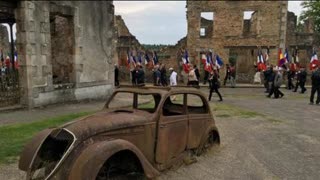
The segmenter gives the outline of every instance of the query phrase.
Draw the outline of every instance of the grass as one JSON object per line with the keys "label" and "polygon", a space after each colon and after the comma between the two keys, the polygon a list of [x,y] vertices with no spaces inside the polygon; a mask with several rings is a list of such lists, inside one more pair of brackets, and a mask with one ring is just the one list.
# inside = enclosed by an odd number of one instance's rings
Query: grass
{"label": "grass", "polygon": [[277,124],[283,122],[282,120],[275,118],[266,116],[266,115],[253,111],[243,109],[233,105],[223,104],[219,103],[215,104],[210,103],[211,108],[216,117],[222,118],[235,117],[248,118],[261,117],[266,120],[272,123]]}
{"label": "grass", "polygon": [[25,143],[29,140],[38,132],[44,129],[51,127],[55,127],[72,120],[86,115],[92,114],[92,112],[82,112],[73,114],[65,115],[53,118],[45,119],[41,121],[34,122],[28,123],[22,123],[10,125],[0,126],[0,164],[4,164],[9,163],[16,162],[17,158],[23,147]]}

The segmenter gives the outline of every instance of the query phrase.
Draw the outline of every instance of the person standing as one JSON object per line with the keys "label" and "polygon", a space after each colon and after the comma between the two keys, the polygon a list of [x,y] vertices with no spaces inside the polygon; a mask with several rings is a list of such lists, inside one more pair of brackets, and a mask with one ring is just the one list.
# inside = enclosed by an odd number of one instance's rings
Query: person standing
{"label": "person standing", "polygon": [[167,86],[168,85],[167,80],[167,76],[166,71],[165,64],[162,64],[160,69],[161,75],[161,82],[162,86]]}
{"label": "person standing", "polygon": [[230,79],[231,87],[234,88],[235,88],[236,84],[236,69],[234,65],[231,65],[230,70]]}
{"label": "person standing", "polygon": [[311,79],[312,83],[311,93],[310,98],[310,103],[308,104],[313,105],[314,103],[314,96],[317,91],[317,95],[316,104],[319,105],[320,101],[320,72],[319,65],[316,65],[316,66],[313,72],[312,73]]}
{"label": "person standing", "polygon": [[220,99],[219,100],[219,101],[223,101],[222,97],[218,89],[219,89],[219,86],[218,77],[217,73],[216,73],[212,71],[209,80],[211,84],[210,89],[208,100],[211,101],[212,93],[215,92],[217,93]]}
{"label": "person standing", "polygon": [[271,67],[269,66],[268,66],[266,71],[263,72],[264,78],[264,86],[266,89],[265,93],[269,93],[270,92],[270,88],[271,88],[269,85],[269,80],[270,76],[272,73]]}
{"label": "person standing", "polygon": [[289,69],[288,73],[287,74],[288,84],[287,88],[288,86],[288,90],[290,90],[294,88],[293,82],[292,81],[294,78],[295,73],[293,69]]}
{"label": "person standing", "polygon": [[188,81],[187,85],[190,86],[197,86],[198,84],[198,80],[196,75],[195,70],[191,64],[190,67],[190,68],[188,76]]}
{"label": "person standing", "polygon": [[301,94],[303,94],[307,89],[306,90],[305,85],[307,78],[307,73],[304,67],[301,68],[300,82]]}
{"label": "person standing", "polygon": [[274,95],[276,99],[280,97],[281,99],[284,95],[279,89],[281,86],[283,82],[283,80],[282,69],[280,68],[279,67],[278,71],[275,76],[274,83]]}
{"label": "person standing", "polygon": [[199,71],[196,65],[194,65],[194,69],[195,73],[196,76],[198,81],[197,80],[197,84],[199,87],[200,75]]}
{"label": "person standing", "polygon": [[[172,67],[170,69],[169,67],[170,76],[169,80],[170,86],[177,86],[177,74]],[[172,99],[170,100],[175,101],[176,100],[176,96],[172,96]]]}
{"label": "person standing", "polygon": [[115,70],[114,68],[114,76],[115,80],[114,78],[115,82],[115,86],[119,86],[119,76],[118,78],[119,74],[119,69],[116,63],[114,66]]}
{"label": "person standing", "polygon": [[169,77],[170,85],[171,86],[177,86],[177,74],[172,67],[170,69],[169,67],[170,75],[170,79]]}
{"label": "person standing", "polygon": [[297,80],[295,88],[293,92],[297,92],[299,85],[301,89],[301,91],[300,93],[302,94],[306,91],[305,84],[307,77],[307,73],[304,67],[301,67],[297,74]]}
{"label": "person standing", "polygon": [[269,90],[269,94],[266,96],[270,98],[273,94],[275,89],[274,84],[275,77],[276,73],[274,71],[272,67],[271,68],[272,72],[271,70],[268,81]]}
{"label": "person standing", "polygon": [[136,76],[136,85],[140,86],[144,86],[145,78],[145,74],[143,68],[141,64],[138,64],[137,67],[136,74],[135,72]]}
{"label": "person standing", "polygon": [[157,86],[160,86],[161,84],[161,73],[159,69],[159,65],[156,65],[154,71],[154,76],[155,84],[153,85]]}
{"label": "person standing", "polygon": [[228,79],[230,80],[230,68],[229,64],[226,64],[226,74],[224,79],[224,83],[223,83],[224,85],[225,87]]}

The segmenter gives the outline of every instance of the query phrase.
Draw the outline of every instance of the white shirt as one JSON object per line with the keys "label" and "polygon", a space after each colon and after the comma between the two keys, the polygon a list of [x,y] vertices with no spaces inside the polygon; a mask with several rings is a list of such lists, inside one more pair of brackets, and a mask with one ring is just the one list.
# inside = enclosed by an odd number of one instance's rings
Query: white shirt
{"label": "white shirt", "polygon": [[174,71],[173,71],[170,76],[170,85],[172,86],[176,86],[177,84],[177,73]]}

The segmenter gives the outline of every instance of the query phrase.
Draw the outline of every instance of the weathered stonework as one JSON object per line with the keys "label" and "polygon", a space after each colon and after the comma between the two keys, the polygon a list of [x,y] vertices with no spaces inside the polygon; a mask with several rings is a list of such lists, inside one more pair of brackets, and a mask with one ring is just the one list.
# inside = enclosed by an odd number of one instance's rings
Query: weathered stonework
{"label": "weathered stonework", "polygon": [[[112,1],[18,1],[16,5],[15,14],[15,19],[17,26],[17,49],[19,56],[19,76],[21,89],[21,104],[28,107],[36,107],[54,103],[58,103],[70,101],[78,101],[86,99],[102,99],[107,97],[111,92],[113,88],[113,70],[114,44],[115,40],[114,31],[114,7]],[[62,29],[62,33],[57,36],[53,36],[50,20],[54,20],[56,16],[70,19],[67,29]],[[57,74],[67,78],[60,81],[54,82],[54,75]],[[57,23],[59,28],[64,28],[64,24]]]}
{"label": "weathered stonework", "polygon": [[2,48],[3,53],[5,54],[9,53],[10,49],[9,39],[8,32],[7,28],[5,26],[1,25],[0,26],[0,51]]}
{"label": "weathered stonework", "polygon": [[[237,55],[237,66],[238,72],[247,71],[249,63],[253,70],[253,65],[256,60],[257,45],[263,48],[270,47],[270,62],[276,64],[278,48],[285,48],[287,5],[288,7],[287,1],[271,1],[267,3],[260,1],[187,1],[187,16],[188,24],[187,47],[189,53],[190,61],[201,66],[200,57],[200,51],[212,50],[216,53],[223,59],[224,63],[228,63],[230,55]],[[201,12],[214,12],[213,32],[211,37],[205,38],[200,37],[200,30]],[[249,28],[248,21],[243,19],[243,15],[244,11],[255,11],[251,19],[251,23]],[[250,78],[241,82],[251,82]],[[254,55],[251,55],[252,50]],[[222,74],[225,73],[223,69]]]}

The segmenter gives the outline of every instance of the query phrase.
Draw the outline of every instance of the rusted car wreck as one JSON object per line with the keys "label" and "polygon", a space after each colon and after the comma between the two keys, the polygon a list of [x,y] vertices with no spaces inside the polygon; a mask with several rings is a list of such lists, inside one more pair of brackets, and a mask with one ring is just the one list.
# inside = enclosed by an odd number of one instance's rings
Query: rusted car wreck
{"label": "rusted car wreck", "polygon": [[182,161],[188,156],[199,155],[215,143],[220,144],[220,137],[205,96],[198,89],[181,87],[167,88],[143,87],[119,87],[115,91],[102,110],[92,115],[72,121],[57,128],[47,129],[40,132],[26,145],[20,157],[19,168],[27,173],[27,179],[63,179],[76,180],[107,179],[121,176],[130,179],[137,176],[149,178],[153,178],[159,175],[161,171],[165,170]]}

